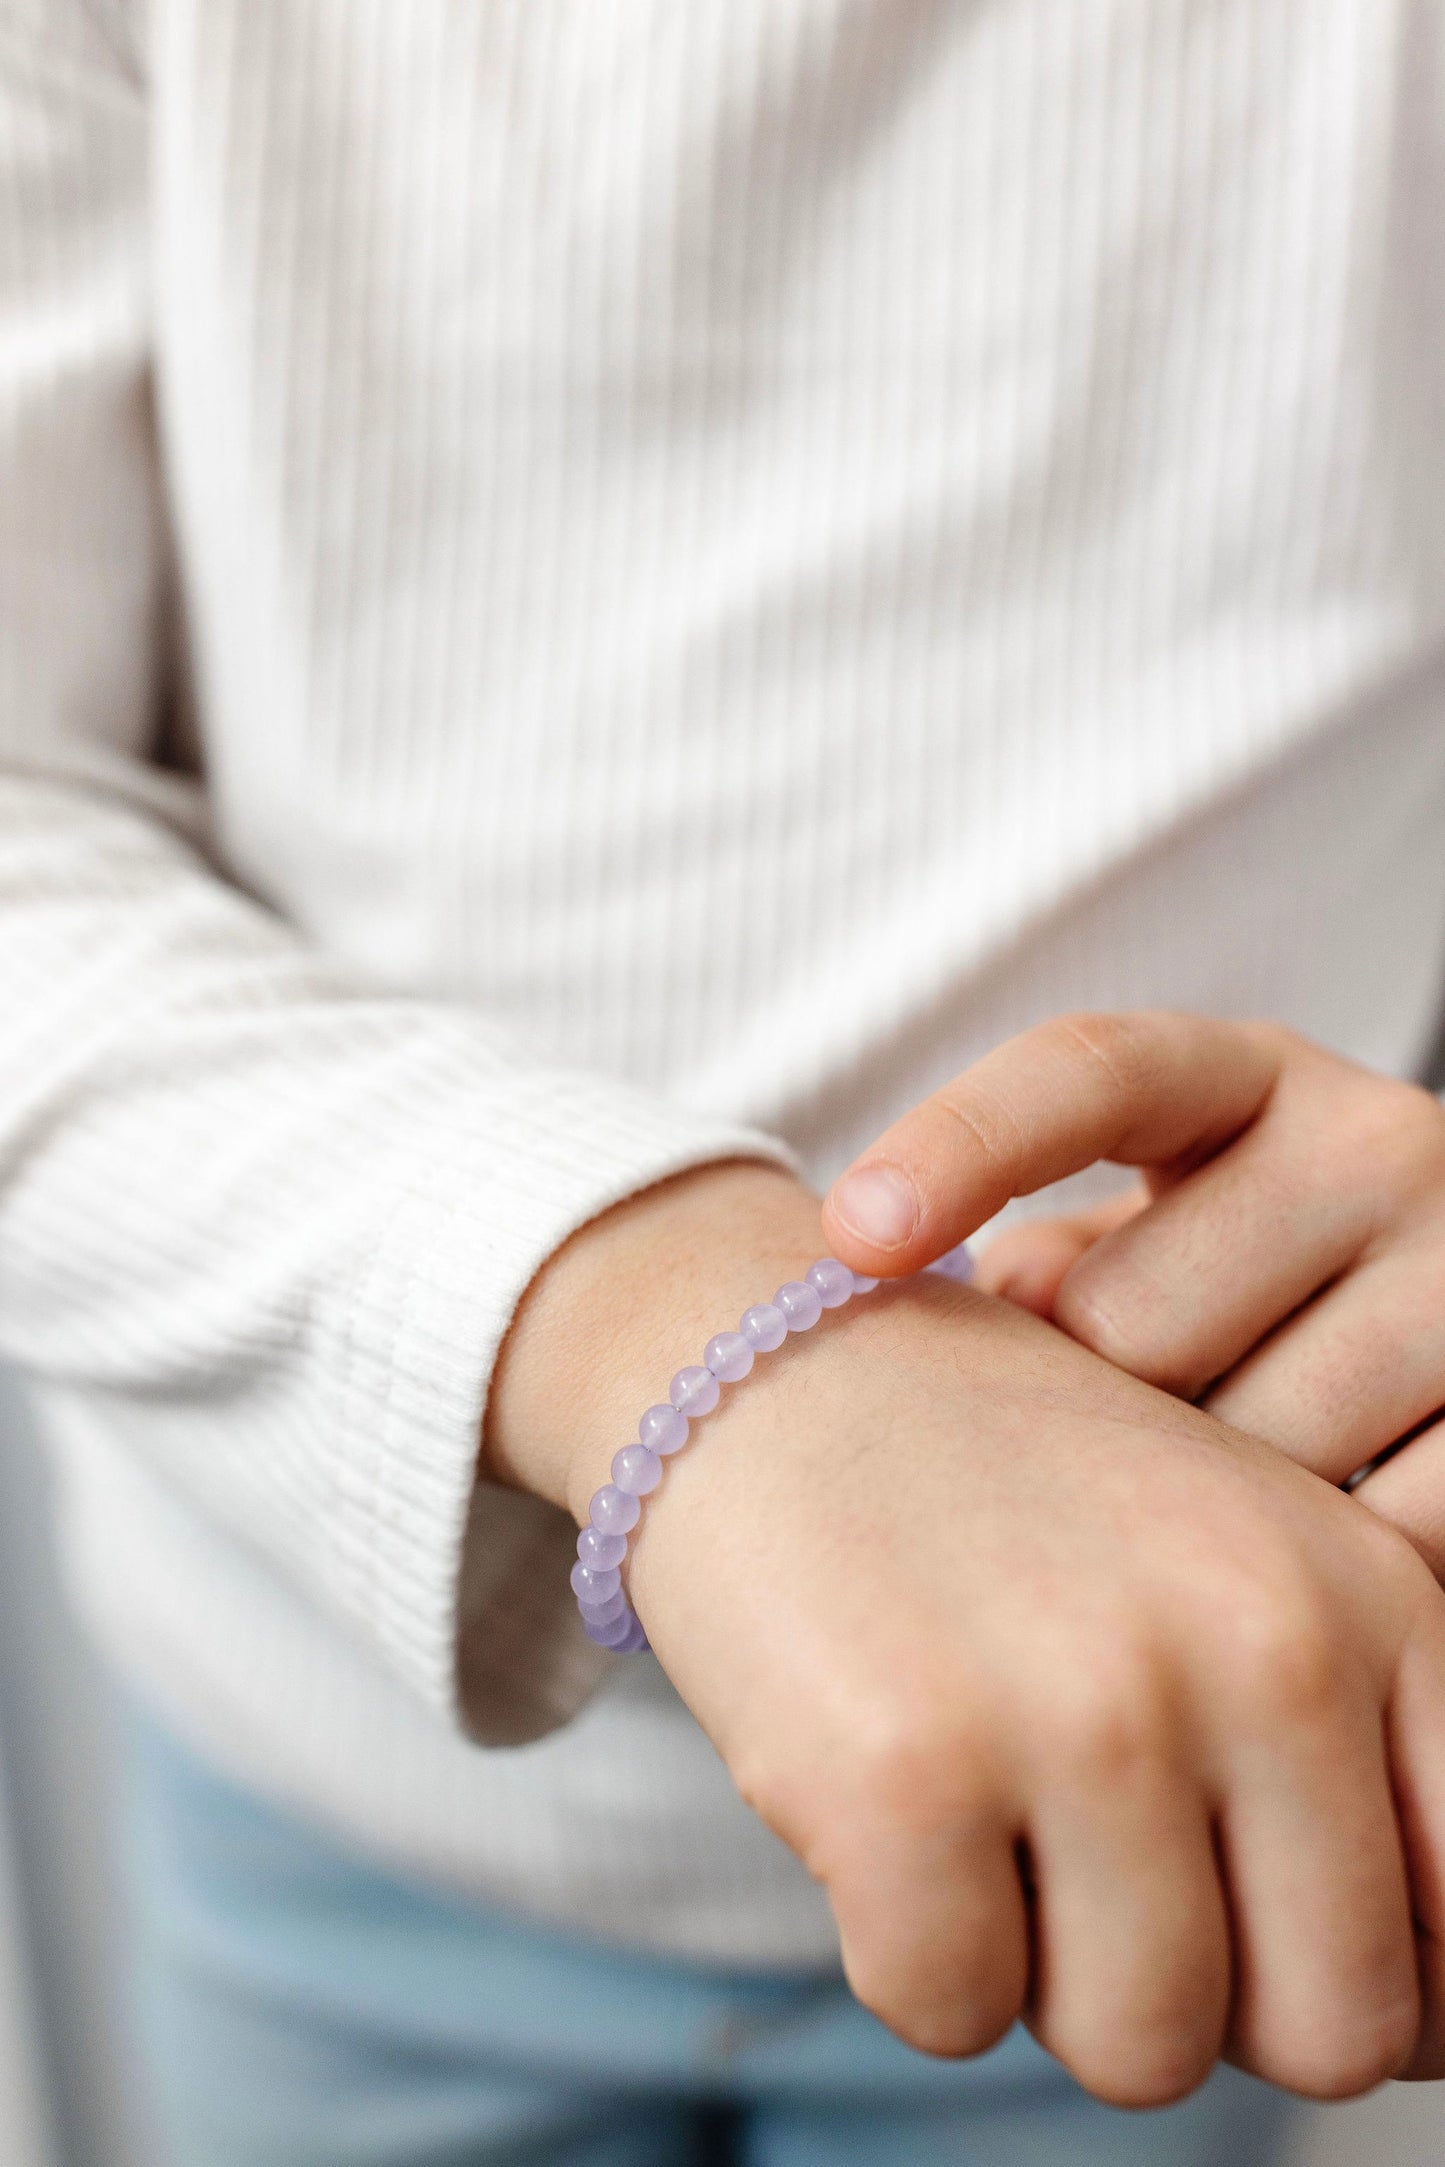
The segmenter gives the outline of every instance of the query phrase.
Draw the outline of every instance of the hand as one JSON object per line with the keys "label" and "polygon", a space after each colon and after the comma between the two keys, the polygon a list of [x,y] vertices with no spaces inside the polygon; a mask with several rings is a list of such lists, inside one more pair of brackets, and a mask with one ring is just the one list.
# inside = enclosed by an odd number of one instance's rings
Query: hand
{"label": "hand", "polygon": [[970,1232],[1004,1200],[1105,1157],[1147,1169],[1144,1188],[1095,1212],[1008,1230],[985,1252],[978,1283],[1044,1315],[1106,1359],[1274,1444],[1327,1480],[1340,1484],[1407,1438],[1410,1442],[1360,1483],[1355,1494],[1409,1535],[1439,1574],[1445,1574],[1445,1224],[1445,1110],[1425,1091],[1376,1075],[1279,1027],[1160,1014],[1066,1018],[1010,1041],[900,1121],[858,1163],[896,1169],[918,1198],[914,1229],[889,1256],[851,1232],[839,1184],[824,1213],[837,1253],[860,1269],[907,1268]]}
{"label": "hand", "polygon": [[[670,1465],[634,1543],[630,1590],[660,1659],[754,1806],[829,1889],[854,1991],[903,2037],[936,2054],[972,2054],[998,2039],[1017,2015],[1100,2097],[1138,2105],[1181,2097],[1222,2052],[1280,2083],[1326,2097],[1364,2089],[1391,2072],[1445,2072],[1440,1932],[1445,1914],[1445,1601],[1414,1553],[1388,1529],[1269,1449],[1121,1373],[1022,1312],[930,1277],[861,1298],[763,1363]],[[503,1469],[531,1437],[579,1515],[640,1402],[708,1332],[817,1253],[817,1206],[782,1177],[740,1167],[687,1177],[596,1222],[541,1278],[511,1355],[499,1420]]]}

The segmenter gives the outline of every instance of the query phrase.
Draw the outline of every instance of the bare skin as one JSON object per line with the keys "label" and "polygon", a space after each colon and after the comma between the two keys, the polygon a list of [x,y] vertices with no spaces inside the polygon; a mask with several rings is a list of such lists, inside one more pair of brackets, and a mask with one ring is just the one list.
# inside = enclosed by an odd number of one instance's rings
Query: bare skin
{"label": "bare skin", "polygon": [[[660,1659],[747,1798],[829,1890],[854,1991],[906,2040],[940,2055],[980,2052],[1022,2014],[1040,2039],[1100,2098],[1137,2105],[1181,2098],[1222,2054],[1299,2092],[1342,2097],[1395,2072],[1445,2073],[1445,1600],[1410,1545],[1352,1502],[1255,1440],[1123,1371],[1018,1308],[930,1278],[862,1298],[761,1365],[671,1464],[634,1544],[631,1592]],[[784,1174],[743,1163],[681,1175],[600,1217],[556,1253],[521,1304],[493,1390],[484,1449],[490,1472],[569,1505],[578,1517],[644,1401],[701,1339],[820,1250],[818,1202]]]}
{"label": "bare skin", "polygon": [[1369,1071],[1279,1026],[1158,1013],[1064,1018],[1008,1042],[897,1123],[858,1163],[897,1169],[916,1194],[918,1217],[904,1242],[885,1253],[849,1226],[839,1181],[824,1214],[839,1255],[859,1269],[896,1271],[961,1239],[1003,1200],[1106,1157],[1142,1168],[1143,1184],[1097,1211],[1009,1229],[985,1250],[978,1283],[1047,1318],[1110,1361],[1268,1441],[1333,1484],[1365,1473],[1354,1494],[1406,1534],[1441,1577],[1445,1573],[1445,1109],[1428,1092]]}

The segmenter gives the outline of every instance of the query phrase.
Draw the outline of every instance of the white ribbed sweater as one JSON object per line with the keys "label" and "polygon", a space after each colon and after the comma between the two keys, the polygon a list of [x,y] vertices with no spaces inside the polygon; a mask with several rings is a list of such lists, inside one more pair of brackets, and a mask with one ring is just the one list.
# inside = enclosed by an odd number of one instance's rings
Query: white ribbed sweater
{"label": "white ribbed sweater", "polygon": [[[652,1663],[598,1680],[571,1620],[562,1516],[472,1482],[492,1354],[529,1276],[572,1227],[666,1170],[738,1150],[778,1153],[821,1183],[900,1108],[1001,1035],[1061,1006],[1150,1002],[1278,1015],[1388,1069],[1419,1063],[1445,979],[1445,64],[1430,0],[184,0],[0,0],[0,1348],[36,1380],[60,1449],[74,1584],[105,1646],[194,1739],[244,1776],[396,1860],[597,1930],[754,1962],[825,1959],[834,1945],[822,1897],[747,1811]],[[453,1710],[458,1611],[467,1648],[469,1744]]]}

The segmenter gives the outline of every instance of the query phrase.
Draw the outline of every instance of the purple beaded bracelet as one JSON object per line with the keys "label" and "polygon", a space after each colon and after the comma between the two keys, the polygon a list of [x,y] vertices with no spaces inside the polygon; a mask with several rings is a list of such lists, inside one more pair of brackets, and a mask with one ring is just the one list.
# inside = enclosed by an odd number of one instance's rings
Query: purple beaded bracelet
{"label": "purple beaded bracelet", "polygon": [[[717,1406],[722,1385],[739,1382],[750,1373],[757,1355],[773,1352],[792,1334],[812,1329],[826,1309],[841,1308],[853,1295],[877,1288],[878,1279],[858,1274],[834,1258],[822,1258],[809,1267],[802,1280],[785,1282],[769,1301],[746,1309],[736,1330],[717,1333],[704,1347],[702,1364],[683,1367],[671,1380],[668,1402],[649,1406],[639,1420],[638,1437],[613,1456],[610,1480],[592,1496],[588,1524],[577,1537],[577,1559],[570,1576],[586,1632],[593,1641],[622,1655],[646,1651],[650,1643],[622,1585],[621,1568],[627,1553],[629,1536],[639,1523],[643,1498],[659,1486],[665,1459],[686,1444],[690,1424]],[[973,1273],[968,1251],[962,1244],[925,1269],[966,1284]]]}

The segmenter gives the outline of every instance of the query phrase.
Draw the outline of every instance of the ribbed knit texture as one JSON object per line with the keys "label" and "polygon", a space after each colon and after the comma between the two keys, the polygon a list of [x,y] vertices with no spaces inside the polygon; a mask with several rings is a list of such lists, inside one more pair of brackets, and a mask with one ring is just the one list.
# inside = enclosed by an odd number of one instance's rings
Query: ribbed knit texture
{"label": "ribbed knit texture", "polygon": [[[591,1928],[715,1956],[806,1962],[833,1948],[822,1896],[749,1813],[652,1663],[610,1679],[571,1618],[563,1516],[473,1481],[493,1354],[527,1281],[569,1230],[667,1170],[737,1152],[776,1156],[822,1182],[904,1105],[1007,1032],[1060,1007],[1148,1002],[1280,1016],[1384,1068],[1418,1063],[1445,983],[1445,60],[1428,0],[416,0],[0,0],[0,1349],[37,1380],[60,1450],[75,1587],[102,1641],[177,1723],[237,1772],[396,1859]],[[458,1616],[481,1683],[457,1715]]]}

